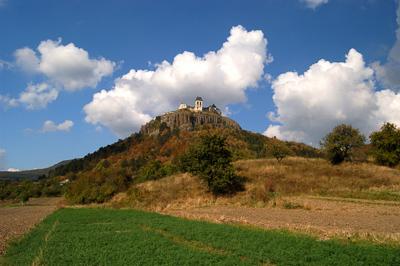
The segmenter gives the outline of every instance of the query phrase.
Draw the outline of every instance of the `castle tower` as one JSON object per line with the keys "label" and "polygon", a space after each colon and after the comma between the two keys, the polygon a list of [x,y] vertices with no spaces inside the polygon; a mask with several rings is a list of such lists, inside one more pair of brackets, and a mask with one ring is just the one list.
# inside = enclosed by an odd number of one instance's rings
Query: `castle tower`
{"label": "castle tower", "polygon": [[203,99],[201,97],[197,96],[195,100],[195,104],[194,109],[195,112],[198,112],[203,110]]}

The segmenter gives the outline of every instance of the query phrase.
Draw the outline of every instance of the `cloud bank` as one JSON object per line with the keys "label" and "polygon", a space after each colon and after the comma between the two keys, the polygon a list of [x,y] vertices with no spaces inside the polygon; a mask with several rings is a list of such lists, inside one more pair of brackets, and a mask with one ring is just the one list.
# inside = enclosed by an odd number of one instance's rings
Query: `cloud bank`
{"label": "cloud bank", "polygon": [[372,68],[366,66],[361,54],[352,48],[348,53],[344,62],[330,62],[323,59],[314,64],[302,75],[295,72],[289,72],[279,75],[272,83],[272,88],[274,92],[273,99],[276,106],[276,112],[270,114],[270,120],[280,124],[271,126],[264,132],[268,136],[275,136],[281,139],[303,141],[317,146],[322,137],[328,133],[333,127],[340,123],[346,123],[358,128],[367,135],[372,131],[378,129],[382,123],[387,121],[396,123],[400,123],[400,96],[390,90],[376,91],[375,85],[374,72]]}
{"label": "cloud bank", "polygon": [[138,70],[132,69],[128,73],[117,79],[113,88],[109,90],[103,90],[95,94],[92,101],[84,107],[87,122],[97,125],[101,125],[110,129],[119,136],[125,136],[139,129],[140,125],[150,120],[153,116],[176,108],[180,100],[189,103],[193,101],[195,96],[200,95],[209,103],[214,103],[222,107],[232,103],[246,102],[246,90],[257,85],[258,81],[262,78],[264,65],[270,58],[267,53],[267,41],[262,32],[258,30],[248,31],[240,25],[231,29],[229,37],[218,51],[211,51],[200,57],[191,52],[186,51],[175,56],[172,62],[164,61],[156,66],[154,70]]}
{"label": "cloud bank", "polygon": [[305,4],[308,8],[315,9],[320,6],[324,4],[327,4],[329,0],[301,0],[301,2],[305,3]]}
{"label": "cloud bank", "polygon": [[71,120],[65,120],[64,122],[57,124],[54,122],[50,120],[46,120],[48,121],[45,121],[41,130],[41,132],[45,133],[48,132],[62,131],[66,132],[70,131],[74,124]]}

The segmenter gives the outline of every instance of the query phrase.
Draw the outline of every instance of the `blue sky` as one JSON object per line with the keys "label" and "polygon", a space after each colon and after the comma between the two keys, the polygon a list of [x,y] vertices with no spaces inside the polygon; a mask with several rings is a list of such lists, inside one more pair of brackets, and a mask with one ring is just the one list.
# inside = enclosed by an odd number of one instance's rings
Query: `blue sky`
{"label": "blue sky", "polygon": [[[80,157],[129,134],[150,118],[173,108],[181,101],[190,101],[196,95],[204,96],[206,103],[216,102],[232,118],[239,122],[243,128],[272,136],[314,144],[336,124],[344,122],[353,124],[367,134],[379,127],[383,121],[399,122],[400,98],[397,94],[400,82],[396,79],[400,58],[399,31],[396,37],[398,4],[395,0],[320,0],[199,1],[80,1],[0,0],[0,149],[0,169],[25,169],[45,167],[65,159]],[[124,77],[129,71],[142,69],[151,72],[152,78],[141,76],[136,72]],[[195,71],[204,71],[203,75],[191,75],[183,77],[192,66]],[[179,75],[169,80],[163,79],[169,70]],[[158,66],[165,59],[169,65]],[[225,68],[226,58],[231,62]],[[209,51],[214,54],[204,58]],[[193,57],[184,51],[195,53]],[[180,59],[173,63],[178,54]]]}

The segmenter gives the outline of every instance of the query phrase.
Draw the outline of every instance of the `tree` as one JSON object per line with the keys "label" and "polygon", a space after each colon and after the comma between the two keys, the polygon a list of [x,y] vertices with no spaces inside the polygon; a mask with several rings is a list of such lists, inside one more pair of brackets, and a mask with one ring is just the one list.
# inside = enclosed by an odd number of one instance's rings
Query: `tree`
{"label": "tree", "polygon": [[277,140],[273,140],[270,144],[267,145],[267,149],[269,150],[271,155],[279,162],[280,162],[286,157],[291,154],[291,150],[288,148],[286,144]]}
{"label": "tree", "polygon": [[394,124],[390,123],[386,123],[381,127],[380,131],[375,132],[370,135],[371,146],[373,150],[373,154],[377,163],[388,166],[392,167],[397,165],[400,161],[400,130]]}
{"label": "tree", "polygon": [[332,164],[339,164],[345,161],[352,161],[354,149],[363,146],[365,142],[365,137],[360,133],[358,129],[353,128],[351,125],[342,124],[337,126],[321,141],[321,145],[323,149],[326,153],[329,159]]}
{"label": "tree", "polygon": [[202,137],[200,143],[191,147],[187,153],[180,159],[180,165],[182,170],[192,173],[198,176],[207,183],[209,189],[214,195],[223,194],[228,194],[233,193],[243,188],[243,179],[235,174],[235,171],[232,164],[232,155],[226,146],[226,138],[216,135]]}

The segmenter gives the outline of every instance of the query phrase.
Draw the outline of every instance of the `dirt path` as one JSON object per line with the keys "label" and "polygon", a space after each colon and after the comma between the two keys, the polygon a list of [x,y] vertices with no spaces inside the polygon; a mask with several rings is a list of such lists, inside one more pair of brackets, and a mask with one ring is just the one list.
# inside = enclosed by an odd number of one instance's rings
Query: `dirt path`
{"label": "dirt path", "polygon": [[[373,240],[379,242],[388,241],[400,243],[400,204],[393,202],[350,201],[339,199],[327,199],[305,198],[298,197],[294,198],[285,199],[284,202],[290,202],[291,205],[280,203],[276,207],[256,208],[229,206],[218,206],[181,210],[170,210],[163,212],[168,214],[193,219],[209,220],[210,221],[228,223],[237,223],[257,226],[263,228],[286,229],[315,234],[324,239],[334,236],[343,237],[352,237]],[[287,209],[291,207],[296,209]]]}
{"label": "dirt path", "polygon": [[29,231],[33,227],[41,221],[48,215],[58,208],[57,207],[62,198],[38,198],[36,199],[32,199],[24,206],[19,206],[18,204],[10,205],[3,204],[2,207],[0,204],[0,256],[4,253],[7,242]]}

